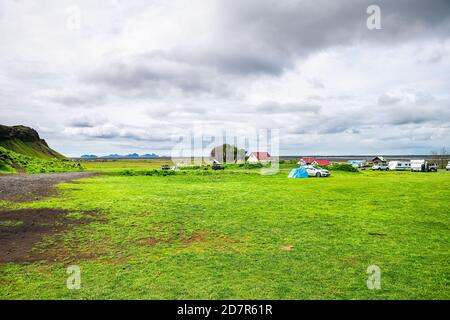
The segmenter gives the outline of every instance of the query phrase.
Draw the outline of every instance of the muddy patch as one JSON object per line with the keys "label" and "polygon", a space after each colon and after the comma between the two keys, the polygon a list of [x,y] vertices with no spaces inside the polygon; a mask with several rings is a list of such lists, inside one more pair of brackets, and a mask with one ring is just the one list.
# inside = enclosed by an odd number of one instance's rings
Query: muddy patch
{"label": "muddy patch", "polygon": [[204,231],[197,231],[195,232],[194,232],[183,241],[183,245],[189,246],[199,242],[206,242],[210,238],[210,234],[208,232]]}
{"label": "muddy patch", "polygon": [[143,245],[146,245],[153,246],[161,242],[161,240],[156,238],[145,238],[140,240],[139,239],[139,243]]}
{"label": "muddy patch", "polygon": [[[6,263],[10,262],[19,263],[31,262],[45,260],[51,262],[57,262],[66,259],[69,255],[62,250],[59,250],[60,246],[57,243],[48,250],[37,250],[33,248],[45,238],[59,235],[75,226],[87,224],[96,220],[95,216],[98,215],[94,212],[83,212],[90,216],[77,219],[70,218],[66,215],[71,212],[67,210],[51,209],[23,209],[21,210],[12,210],[0,211],[0,263]],[[79,253],[77,258],[83,259],[91,256],[85,256]],[[69,251],[72,253],[77,251]]]}
{"label": "muddy patch", "polygon": [[64,182],[79,183],[78,181],[72,181],[75,179],[79,179],[98,175],[97,173],[89,172],[69,172],[67,173],[39,174],[4,174],[0,175],[0,200],[4,200],[20,202],[33,201],[57,194],[55,187],[56,184]]}

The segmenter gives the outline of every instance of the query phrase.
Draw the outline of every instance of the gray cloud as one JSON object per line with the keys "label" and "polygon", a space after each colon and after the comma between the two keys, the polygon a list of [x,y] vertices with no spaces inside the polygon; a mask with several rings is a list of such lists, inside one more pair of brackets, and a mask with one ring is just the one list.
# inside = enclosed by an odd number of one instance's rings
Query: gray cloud
{"label": "gray cloud", "polygon": [[82,79],[91,84],[105,85],[116,90],[121,90],[120,94],[124,93],[139,96],[158,96],[170,94],[209,94],[221,96],[226,96],[230,94],[228,85],[224,79],[220,79],[213,70],[209,70],[200,66],[194,66],[186,62],[177,59],[172,55],[160,52],[153,52],[151,53],[133,56],[121,61],[113,61],[95,70]]}
{"label": "gray cloud", "polygon": [[[450,2],[445,0],[435,0],[427,2],[419,0],[399,0],[395,1],[381,0],[375,3],[381,7],[382,17],[382,30],[371,31],[366,28],[366,8],[374,2],[369,0],[352,1],[348,0],[340,1],[313,0],[281,2],[274,0],[252,0],[243,2],[238,0],[221,2],[220,10],[224,13],[223,29],[224,34],[221,38],[231,39],[231,43],[226,44],[232,48],[227,50],[227,59],[219,59],[222,70],[236,70],[235,66],[240,66],[241,73],[265,72],[275,74],[281,73],[283,69],[291,67],[294,60],[318,50],[360,42],[390,43],[407,41],[422,36],[428,36],[446,38],[450,29]],[[255,53],[257,57],[264,56],[268,59],[257,68],[251,66],[243,67],[246,61],[260,61],[262,60],[242,59],[237,53],[246,50],[250,54]]]}
{"label": "gray cloud", "polygon": [[207,107],[200,105],[191,104],[171,106],[156,106],[147,110],[145,114],[152,118],[172,118],[178,115],[182,115],[186,120],[190,118],[206,120],[211,119],[233,120],[237,122],[243,117],[247,117],[281,115],[289,114],[293,116],[301,114],[318,114],[322,107],[316,103],[304,102],[281,103],[273,101],[267,101],[261,104],[249,105],[238,102],[231,103],[225,107],[223,106],[211,106]]}
{"label": "gray cloud", "polygon": [[266,114],[273,114],[288,113],[292,114],[305,113],[312,113],[316,114],[321,110],[321,106],[316,104],[310,103],[278,103],[273,101],[269,101],[259,105],[252,107],[247,110],[249,112],[254,112]]}
{"label": "gray cloud", "polygon": [[393,109],[386,112],[386,117],[385,122],[395,125],[416,124],[436,123],[437,124],[450,124],[450,110],[448,102],[447,105],[443,105],[425,106],[419,108],[415,108],[408,106],[397,107]]}
{"label": "gray cloud", "polygon": [[385,93],[381,95],[380,95],[378,99],[378,104],[383,105],[394,105],[401,101],[402,101],[403,97],[399,96],[392,95],[392,94]]}
{"label": "gray cloud", "polygon": [[96,88],[78,88],[73,84],[71,89],[66,88],[58,89],[53,89],[39,90],[34,93],[34,97],[39,100],[43,102],[52,102],[63,106],[70,107],[87,107],[92,106],[99,105],[104,102],[106,98],[106,94]]}
{"label": "gray cloud", "polygon": [[69,127],[78,128],[93,128],[103,123],[107,123],[107,119],[105,117],[99,116],[94,116],[80,115],[82,116],[77,116],[72,119],[68,122]]}
{"label": "gray cloud", "polygon": [[[437,100],[427,93],[417,93],[411,95],[414,97],[426,97],[426,103],[422,103],[419,107],[417,104],[402,97],[396,97],[396,99],[388,99],[388,103],[383,103],[376,106],[366,106],[350,109],[342,109],[339,113],[313,115],[303,114],[296,125],[290,126],[287,131],[294,134],[306,134],[310,133],[319,134],[337,134],[344,133],[359,134],[373,129],[378,128],[384,131],[388,131],[394,128],[400,128],[411,125],[415,128],[419,128],[428,125],[436,128],[436,130],[450,126],[450,100]],[[404,135],[409,133],[402,132]]]}
{"label": "gray cloud", "polygon": [[[382,14],[382,30],[371,31],[366,28],[366,8],[373,3],[369,0],[345,1],[310,0],[283,2],[272,0],[253,0],[245,1],[219,1],[216,9],[220,14],[216,25],[211,26],[211,35],[202,46],[193,46],[189,43],[161,50],[154,50],[120,59],[107,60],[104,65],[95,69],[81,79],[91,84],[104,85],[113,89],[116,93],[141,96],[188,95],[233,96],[236,89],[229,85],[236,81],[236,77],[242,77],[266,75],[277,76],[294,67],[296,61],[318,51],[337,46],[346,46],[356,43],[390,44],[416,39],[421,36],[446,37],[450,29],[450,2],[443,0],[434,0],[425,5],[421,0],[378,1]],[[324,88],[323,82],[311,77],[308,82],[316,88]],[[80,103],[77,99],[72,100],[68,97],[66,103],[71,104]]]}
{"label": "gray cloud", "polygon": [[166,142],[171,141],[171,137],[163,133],[158,133],[156,128],[146,128],[130,125],[110,123],[109,122],[102,125],[88,126],[80,127],[82,126],[73,126],[65,128],[64,133],[68,136],[76,136],[79,138],[93,139],[124,140],[130,140],[152,142]]}
{"label": "gray cloud", "polygon": [[280,147],[284,150],[322,150],[339,153],[373,149],[377,145],[376,152],[420,148],[434,148],[449,140],[450,114],[448,73],[449,69],[450,2],[442,0],[381,0],[374,2],[381,7],[382,30],[369,31],[366,27],[366,8],[373,1],[293,0],[286,1],[264,0],[191,0],[188,7],[183,0],[147,2],[138,0],[133,3],[79,0],[83,23],[80,30],[67,30],[64,12],[67,2],[50,1],[41,7],[29,2],[2,1],[1,7],[0,92],[3,123],[31,125],[42,129],[46,139],[59,150],[72,154],[90,152],[121,153],[120,148],[129,152],[135,146],[146,148],[169,148],[171,131],[186,132],[195,125],[207,127],[210,133],[230,128],[280,128],[290,137]]}

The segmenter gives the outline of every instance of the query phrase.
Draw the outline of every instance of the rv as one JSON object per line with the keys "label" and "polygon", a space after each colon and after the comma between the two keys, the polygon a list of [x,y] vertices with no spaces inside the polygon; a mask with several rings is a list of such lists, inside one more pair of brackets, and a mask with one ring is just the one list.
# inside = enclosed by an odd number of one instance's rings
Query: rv
{"label": "rv", "polygon": [[391,170],[411,170],[411,165],[409,161],[390,161],[388,165],[390,171]]}
{"label": "rv", "polygon": [[426,160],[411,160],[411,171],[422,172],[437,172],[437,165],[435,164],[430,163]]}

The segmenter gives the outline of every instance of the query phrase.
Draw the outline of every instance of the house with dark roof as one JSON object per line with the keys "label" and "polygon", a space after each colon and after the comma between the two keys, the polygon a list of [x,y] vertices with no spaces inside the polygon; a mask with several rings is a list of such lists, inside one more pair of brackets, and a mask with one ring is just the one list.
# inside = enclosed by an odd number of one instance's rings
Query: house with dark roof
{"label": "house with dark roof", "polygon": [[267,152],[252,152],[249,156],[248,160],[246,160],[250,163],[267,163],[272,161],[272,159],[269,153]]}
{"label": "house with dark roof", "polygon": [[387,164],[387,160],[384,157],[380,156],[376,156],[376,157],[372,159],[372,163],[375,165],[385,165]]}

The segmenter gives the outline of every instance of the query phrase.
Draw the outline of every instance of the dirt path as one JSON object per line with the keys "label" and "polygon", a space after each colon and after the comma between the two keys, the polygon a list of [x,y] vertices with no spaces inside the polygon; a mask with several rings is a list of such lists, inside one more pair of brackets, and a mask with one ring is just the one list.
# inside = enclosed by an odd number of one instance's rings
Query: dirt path
{"label": "dirt path", "polygon": [[38,174],[16,174],[0,175],[0,200],[21,201],[33,201],[54,194],[55,190],[54,186],[59,183],[92,176],[96,175],[96,173],[88,172],[72,172],[70,173]]}

